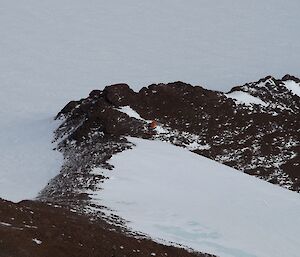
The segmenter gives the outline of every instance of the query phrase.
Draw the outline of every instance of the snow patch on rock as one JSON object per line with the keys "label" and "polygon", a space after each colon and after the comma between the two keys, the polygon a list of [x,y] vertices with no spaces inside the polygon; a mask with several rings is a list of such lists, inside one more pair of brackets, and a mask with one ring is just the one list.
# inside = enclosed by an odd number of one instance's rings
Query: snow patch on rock
{"label": "snow patch on rock", "polygon": [[42,241],[38,239],[34,238],[33,237],[32,241],[37,244],[39,245],[42,244]]}
{"label": "snow patch on rock", "polygon": [[284,84],[286,87],[288,89],[294,94],[300,97],[300,84],[299,84],[294,81],[286,81]]}
{"label": "snow patch on rock", "polygon": [[140,120],[144,120],[138,113],[129,106],[123,106],[117,109],[118,110],[126,114],[130,117]]}
{"label": "snow patch on rock", "polygon": [[237,104],[241,104],[250,105],[254,104],[258,105],[267,106],[267,103],[266,103],[257,97],[255,97],[251,95],[248,93],[241,91],[233,91],[233,92],[225,94],[226,97],[229,98],[233,99]]}

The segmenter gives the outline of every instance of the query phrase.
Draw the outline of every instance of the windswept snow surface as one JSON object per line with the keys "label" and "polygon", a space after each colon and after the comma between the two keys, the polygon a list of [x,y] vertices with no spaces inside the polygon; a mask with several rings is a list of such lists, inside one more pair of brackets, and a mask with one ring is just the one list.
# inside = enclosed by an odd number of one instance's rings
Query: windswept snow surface
{"label": "windswept snow surface", "polygon": [[225,95],[226,97],[234,99],[235,102],[239,104],[244,104],[248,105],[255,104],[265,106],[267,106],[267,104],[257,97],[255,97],[251,95],[248,93],[241,91],[234,91]]}
{"label": "windswept snow surface", "polygon": [[49,1],[31,0],[0,0],[0,100],[1,104],[0,117],[0,196],[12,200],[19,200],[33,197],[59,169],[58,155],[51,151],[51,132],[54,127],[49,121],[69,100],[84,97],[92,89],[119,82],[128,83],[136,89],[154,82],[167,82],[180,80],[195,84],[202,83],[210,88],[227,89],[233,85],[255,80],[268,74],[279,76],[289,73],[299,76],[300,59],[299,32],[300,19],[298,17],[299,1],[264,1],[258,0],[250,1],[230,0],[226,1],[208,0],[168,0],[164,1],[116,0],[105,1],[99,0],[53,0]]}
{"label": "windswept snow surface", "polygon": [[103,173],[110,178],[99,186],[104,189],[93,195],[93,201],[104,205],[113,210],[107,212],[116,214],[129,221],[129,226],[135,230],[143,232],[153,237],[180,243],[198,250],[213,253],[223,257],[298,257],[300,249],[300,195],[242,173],[206,158],[192,153],[185,149],[158,141],[151,141],[134,138],[128,138],[137,146],[132,149],[113,156],[110,162],[116,167],[110,171],[95,168],[94,172]]}

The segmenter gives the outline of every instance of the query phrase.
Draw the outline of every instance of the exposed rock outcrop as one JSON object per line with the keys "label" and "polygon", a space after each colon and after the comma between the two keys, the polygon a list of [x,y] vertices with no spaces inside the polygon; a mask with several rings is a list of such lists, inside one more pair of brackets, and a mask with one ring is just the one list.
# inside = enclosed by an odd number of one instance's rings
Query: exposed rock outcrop
{"label": "exposed rock outcrop", "polygon": [[[64,154],[66,161],[61,174],[41,193],[41,199],[59,199],[64,202],[68,199],[74,200],[74,192],[81,192],[83,187],[90,190],[101,178],[90,175],[90,171],[97,166],[111,168],[106,162],[113,154],[133,146],[126,140],[126,136],[142,137],[152,139],[159,139],[183,147],[244,172],[295,191],[300,191],[300,170],[299,141],[300,123],[299,119],[300,107],[300,97],[289,89],[287,83],[296,83],[300,88],[299,79],[286,74],[281,81],[269,76],[258,81],[233,88],[229,93],[224,93],[205,89],[199,86],[194,86],[181,82],[177,82],[166,84],[155,84],[142,88],[139,92],[135,92],[126,84],[111,85],[102,90],[93,90],[87,98],[76,101],[72,101],[64,107],[56,118],[62,120],[62,125],[56,130],[56,139],[59,143],[58,147]],[[152,120],[156,120],[160,128],[149,132],[148,125]],[[138,117],[127,113],[124,108],[128,109],[137,113]],[[82,197],[88,201],[88,194]]]}

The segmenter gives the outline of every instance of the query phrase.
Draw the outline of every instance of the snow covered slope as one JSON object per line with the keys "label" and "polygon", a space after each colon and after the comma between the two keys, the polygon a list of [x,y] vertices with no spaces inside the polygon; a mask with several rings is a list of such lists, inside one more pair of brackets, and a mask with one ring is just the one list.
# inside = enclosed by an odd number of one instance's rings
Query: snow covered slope
{"label": "snow covered slope", "polygon": [[25,113],[23,117],[8,117],[9,115],[0,111],[0,118],[1,122],[0,131],[0,198],[9,199],[13,201],[19,201],[25,199],[32,199],[46,186],[50,179],[54,177],[59,172],[63,159],[60,153],[52,150],[54,146],[50,146],[53,139],[53,130],[57,127],[58,123],[53,121],[51,115],[35,115],[27,117]]}
{"label": "snow covered slope", "polygon": [[107,212],[116,214],[129,221],[129,226],[134,229],[148,234],[155,238],[161,238],[186,245],[195,249],[216,254],[222,257],[280,257],[284,256],[295,257],[299,256],[300,244],[299,232],[300,228],[300,198],[298,194],[270,184],[242,173],[201,156],[196,155],[184,149],[158,141],[152,141],[134,138],[128,138],[137,146],[132,149],[113,156],[109,163],[116,167],[111,171],[95,168],[94,173],[103,174],[110,178],[100,185],[104,189],[92,195],[94,203],[103,204],[113,210]]}

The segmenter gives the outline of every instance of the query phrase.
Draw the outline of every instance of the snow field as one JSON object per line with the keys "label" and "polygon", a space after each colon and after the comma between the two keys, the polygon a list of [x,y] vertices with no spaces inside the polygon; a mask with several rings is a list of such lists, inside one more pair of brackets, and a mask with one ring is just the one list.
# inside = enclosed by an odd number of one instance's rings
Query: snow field
{"label": "snow field", "polygon": [[116,167],[111,171],[100,169],[93,170],[111,178],[99,185],[103,190],[92,193],[93,202],[106,206],[111,209],[107,214],[114,213],[127,220],[130,228],[147,234],[156,239],[162,239],[186,245],[197,250],[211,253],[226,257],[280,257],[284,256],[297,257],[299,252],[300,240],[298,235],[300,228],[300,203],[299,194],[286,190],[245,174],[206,158],[192,153],[187,150],[159,141],[151,141],[134,138],[128,139],[136,145],[132,150],[128,150],[116,155],[108,162]]}

